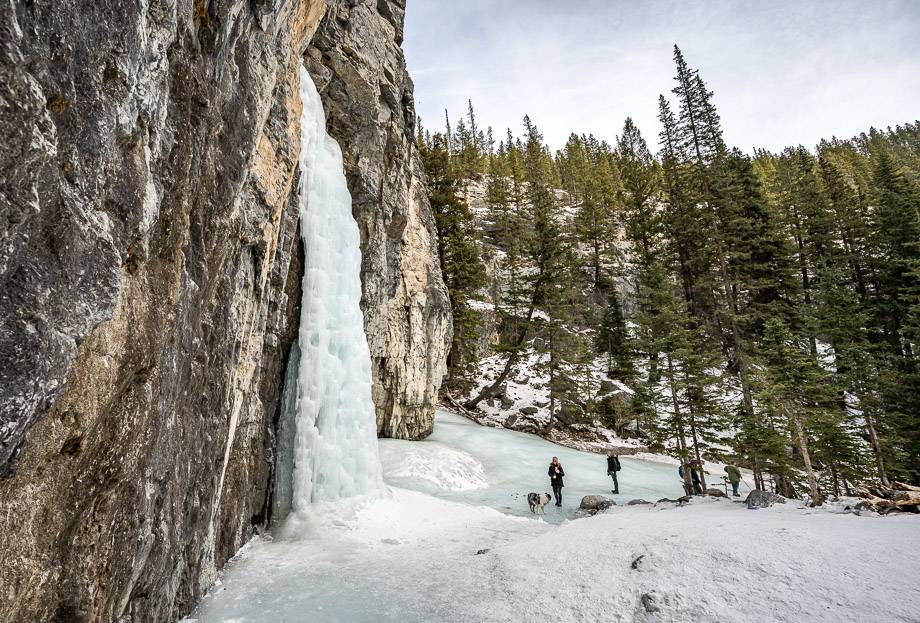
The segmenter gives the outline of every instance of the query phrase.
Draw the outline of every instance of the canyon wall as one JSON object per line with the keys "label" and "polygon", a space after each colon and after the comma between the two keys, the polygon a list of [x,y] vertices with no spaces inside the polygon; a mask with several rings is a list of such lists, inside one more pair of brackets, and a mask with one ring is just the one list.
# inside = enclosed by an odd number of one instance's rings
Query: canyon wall
{"label": "canyon wall", "polygon": [[[413,144],[411,90],[399,48],[403,1],[241,0],[144,0],[129,4],[75,0],[0,1],[0,273],[0,579],[0,621],[168,621],[187,613],[212,583],[218,570],[269,518],[274,456],[274,430],[287,353],[296,334],[303,258],[296,215],[300,111],[298,69],[308,48],[309,67],[323,91],[332,133],[342,144],[362,237],[366,324],[373,357],[380,433],[409,437],[427,433],[451,327],[434,247],[433,227]],[[337,92],[363,84],[359,101]],[[361,41],[380,48],[352,49]]]}
{"label": "canyon wall", "polygon": [[450,306],[439,266],[434,219],[425,190],[420,157],[414,143],[415,117],[412,86],[401,49],[405,1],[360,2],[342,0],[332,3],[307,52],[308,66],[324,102],[330,133],[341,146],[362,243],[362,306],[371,354],[379,435],[413,440],[429,434],[451,337]]}

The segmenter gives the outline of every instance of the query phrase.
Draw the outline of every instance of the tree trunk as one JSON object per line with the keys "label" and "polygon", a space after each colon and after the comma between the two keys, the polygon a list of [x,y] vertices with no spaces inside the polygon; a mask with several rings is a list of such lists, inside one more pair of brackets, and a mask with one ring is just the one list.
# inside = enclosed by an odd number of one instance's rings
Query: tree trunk
{"label": "tree trunk", "polygon": [[594,285],[595,290],[598,290],[601,279],[601,261],[600,242],[596,236],[595,236],[593,240]]}
{"label": "tree trunk", "polygon": [[555,422],[555,407],[556,403],[555,380],[555,360],[554,353],[553,334],[550,332],[549,341],[549,404],[549,417],[544,431],[547,435],[552,432]]}
{"label": "tree trunk", "polygon": [[808,451],[805,433],[800,417],[792,414],[791,418],[796,435],[797,444],[801,453],[805,470],[811,498],[812,499],[811,506],[817,506],[823,504],[823,498],[819,492],[817,482]]}
{"label": "tree trunk", "polygon": [[887,476],[880,444],[877,434],[874,421],[874,417],[866,411],[865,416],[868,433],[870,438],[870,442],[878,471],[880,481],[883,486],[888,487],[889,483]]}
{"label": "tree trunk", "polygon": [[689,418],[691,433],[693,439],[695,459],[699,467],[699,473],[701,485],[704,490],[707,488],[699,446],[699,442],[695,420],[694,409],[692,405],[689,408]]}
{"label": "tree trunk", "polygon": [[667,353],[668,376],[669,384],[677,426],[678,437],[677,438],[683,475],[684,487],[686,495],[693,495],[693,490],[692,481],[690,471],[690,467],[687,460],[687,447],[677,392],[675,382],[675,376],[672,357],[670,353]]}
{"label": "tree trunk", "polygon": [[[807,310],[812,310],[811,282],[804,243],[803,228],[797,206],[792,205],[794,229],[795,229],[794,236],[797,248],[803,287],[804,299]],[[817,347],[815,335],[809,335],[810,351],[813,356],[817,356]]]}
{"label": "tree trunk", "polygon": [[835,461],[831,461],[830,466],[832,478],[832,484],[835,496],[838,497],[840,496],[840,492],[838,472]]}
{"label": "tree trunk", "polygon": [[752,468],[755,490],[761,491],[765,491],[762,472],[759,465],[759,461],[756,453],[752,453]]}

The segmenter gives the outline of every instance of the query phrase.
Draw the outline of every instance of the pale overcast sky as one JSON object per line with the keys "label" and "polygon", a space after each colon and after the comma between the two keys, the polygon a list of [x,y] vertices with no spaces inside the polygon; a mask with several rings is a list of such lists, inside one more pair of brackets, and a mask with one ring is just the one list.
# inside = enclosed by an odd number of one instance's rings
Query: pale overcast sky
{"label": "pale overcast sky", "polygon": [[442,128],[445,106],[455,118],[465,111],[467,98],[472,98],[480,125],[492,125],[498,137],[509,127],[518,134],[524,113],[530,114],[554,149],[561,146],[571,131],[592,133],[611,142],[620,131],[625,117],[631,115],[653,148],[657,151],[657,94],[671,95],[674,71],[671,46],[677,42],[691,66],[697,67],[715,96],[727,142],[748,152],[755,146],[775,150],[798,143],[811,147],[822,137],[850,137],[872,126],[881,127],[920,119],[920,0],[811,1],[687,0],[408,0],[404,46],[415,89],[417,110],[427,128]]}

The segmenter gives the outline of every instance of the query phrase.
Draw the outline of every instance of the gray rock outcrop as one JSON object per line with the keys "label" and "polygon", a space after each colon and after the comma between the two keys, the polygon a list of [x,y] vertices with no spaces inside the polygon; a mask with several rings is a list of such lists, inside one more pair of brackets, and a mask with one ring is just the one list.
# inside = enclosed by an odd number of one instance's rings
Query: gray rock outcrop
{"label": "gray rock outcrop", "polygon": [[415,118],[412,87],[401,48],[405,0],[358,1],[336,0],[331,5],[308,51],[309,67],[323,99],[329,133],[341,143],[353,209],[361,234],[363,266],[363,315],[372,359],[373,391],[380,436],[417,439],[430,434],[438,390],[446,370],[446,358],[451,339],[449,302],[439,267],[434,219],[428,200],[414,134]]}
{"label": "gray rock outcrop", "polygon": [[601,495],[587,495],[581,498],[581,504],[578,505],[578,509],[589,515],[595,515],[600,512],[617,505],[617,503],[610,499]]}
{"label": "gray rock outcrop", "polygon": [[[374,360],[379,428],[386,434],[416,437],[428,432],[451,325],[433,246],[433,229],[411,136],[412,101],[399,47],[402,0],[334,1],[320,37],[313,37],[327,9],[324,0],[168,0],[121,5],[81,0],[39,1],[26,3],[0,2],[0,276],[0,580],[0,620],[173,621],[191,610],[225,562],[269,519],[275,424],[287,353],[296,334],[302,265],[296,198],[300,108],[298,68],[312,38],[309,68],[324,91],[331,129],[342,145],[362,236],[366,323]],[[341,89],[355,89],[351,106],[336,108]]]}
{"label": "gray rock outcrop", "polygon": [[616,505],[616,502],[604,496],[598,495],[589,495],[582,498],[579,508],[582,510],[595,511],[595,512],[605,510]]}

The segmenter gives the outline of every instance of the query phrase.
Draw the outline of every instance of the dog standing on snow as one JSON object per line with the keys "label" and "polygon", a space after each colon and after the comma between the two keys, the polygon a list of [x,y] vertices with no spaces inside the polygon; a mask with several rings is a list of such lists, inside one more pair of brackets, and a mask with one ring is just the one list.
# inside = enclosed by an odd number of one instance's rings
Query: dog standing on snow
{"label": "dog standing on snow", "polygon": [[531,512],[535,514],[539,511],[543,514],[545,514],[545,505],[551,501],[551,496],[547,493],[542,494],[534,493],[528,493],[527,499]]}

